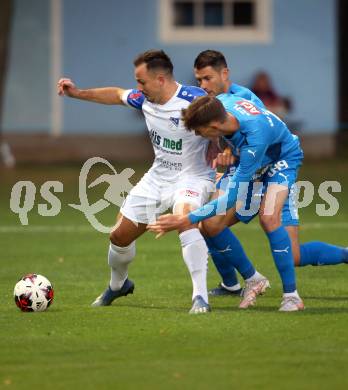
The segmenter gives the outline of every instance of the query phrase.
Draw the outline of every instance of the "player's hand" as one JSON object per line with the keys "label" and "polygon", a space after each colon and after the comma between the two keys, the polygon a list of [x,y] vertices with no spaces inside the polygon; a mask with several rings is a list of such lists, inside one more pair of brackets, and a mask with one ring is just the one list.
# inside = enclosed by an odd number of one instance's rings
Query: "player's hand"
{"label": "player's hand", "polygon": [[62,78],[58,81],[57,85],[57,89],[58,95],[63,96],[63,95],[70,96],[75,96],[77,89],[75,85],[71,79],[67,78]]}
{"label": "player's hand", "polygon": [[223,166],[225,167],[231,165],[235,162],[235,157],[233,156],[230,148],[225,148],[223,152],[218,153],[216,157],[213,161],[212,164],[212,168],[216,168],[219,166]]}
{"label": "player's hand", "polygon": [[180,215],[166,214],[159,217],[157,221],[147,226],[147,230],[156,233],[156,238],[159,238],[167,232],[174,230],[183,230],[189,227],[191,223],[187,215]]}

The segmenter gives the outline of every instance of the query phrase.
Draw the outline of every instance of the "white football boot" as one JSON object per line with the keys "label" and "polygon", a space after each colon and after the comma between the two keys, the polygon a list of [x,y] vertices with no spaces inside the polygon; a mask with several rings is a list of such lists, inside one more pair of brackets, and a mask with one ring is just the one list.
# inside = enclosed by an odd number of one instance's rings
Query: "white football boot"
{"label": "white football boot", "polygon": [[279,311],[287,312],[300,311],[306,309],[302,300],[299,296],[293,295],[295,296],[287,296],[283,297]]}
{"label": "white football boot", "polygon": [[244,309],[254,305],[256,301],[256,297],[265,293],[266,289],[270,287],[270,283],[268,279],[264,277],[262,277],[257,279],[246,282],[243,292],[243,298],[239,305],[239,308]]}

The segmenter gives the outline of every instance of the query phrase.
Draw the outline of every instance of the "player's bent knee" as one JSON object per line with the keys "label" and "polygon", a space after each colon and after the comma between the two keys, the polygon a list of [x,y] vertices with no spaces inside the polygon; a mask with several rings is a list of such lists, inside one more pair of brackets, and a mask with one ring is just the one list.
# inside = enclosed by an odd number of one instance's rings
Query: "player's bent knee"
{"label": "player's bent knee", "polygon": [[225,228],[225,224],[224,224],[219,221],[213,219],[215,218],[211,218],[211,219],[204,220],[202,223],[202,229],[205,235],[209,237],[213,237],[217,235]]}
{"label": "player's bent knee", "polygon": [[270,232],[278,228],[281,224],[281,220],[280,216],[276,215],[260,215],[260,223],[262,227],[265,231]]}
{"label": "player's bent knee", "polygon": [[110,234],[110,242],[115,245],[121,247],[125,247],[129,246],[132,242],[133,240],[129,238],[126,234],[121,234],[123,233],[119,230],[121,229],[114,229]]}

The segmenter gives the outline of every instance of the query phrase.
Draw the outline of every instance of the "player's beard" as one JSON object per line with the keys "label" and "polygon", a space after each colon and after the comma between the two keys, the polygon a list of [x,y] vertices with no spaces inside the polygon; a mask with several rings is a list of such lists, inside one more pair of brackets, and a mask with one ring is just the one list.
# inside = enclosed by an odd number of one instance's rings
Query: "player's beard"
{"label": "player's beard", "polygon": [[207,91],[207,92],[209,96],[213,96],[213,97],[223,93],[225,93],[224,85],[223,83],[219,83],[218,86],[217,84],[215,90],[213,90]]}

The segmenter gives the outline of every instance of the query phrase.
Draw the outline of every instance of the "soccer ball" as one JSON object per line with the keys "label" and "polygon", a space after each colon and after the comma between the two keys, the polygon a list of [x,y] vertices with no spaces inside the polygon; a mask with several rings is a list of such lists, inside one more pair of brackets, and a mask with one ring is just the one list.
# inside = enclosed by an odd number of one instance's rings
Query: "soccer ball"
{"label": "soccer ball", "polygon": [[53,286],[48,279],[41,275],[31,273],[24,276],[19,280],[15,286],[14,291],[14,297],[16,305],[24,312],[33,311],[39,312],[44,311],[49,307],[53,300],[54,294]]}

